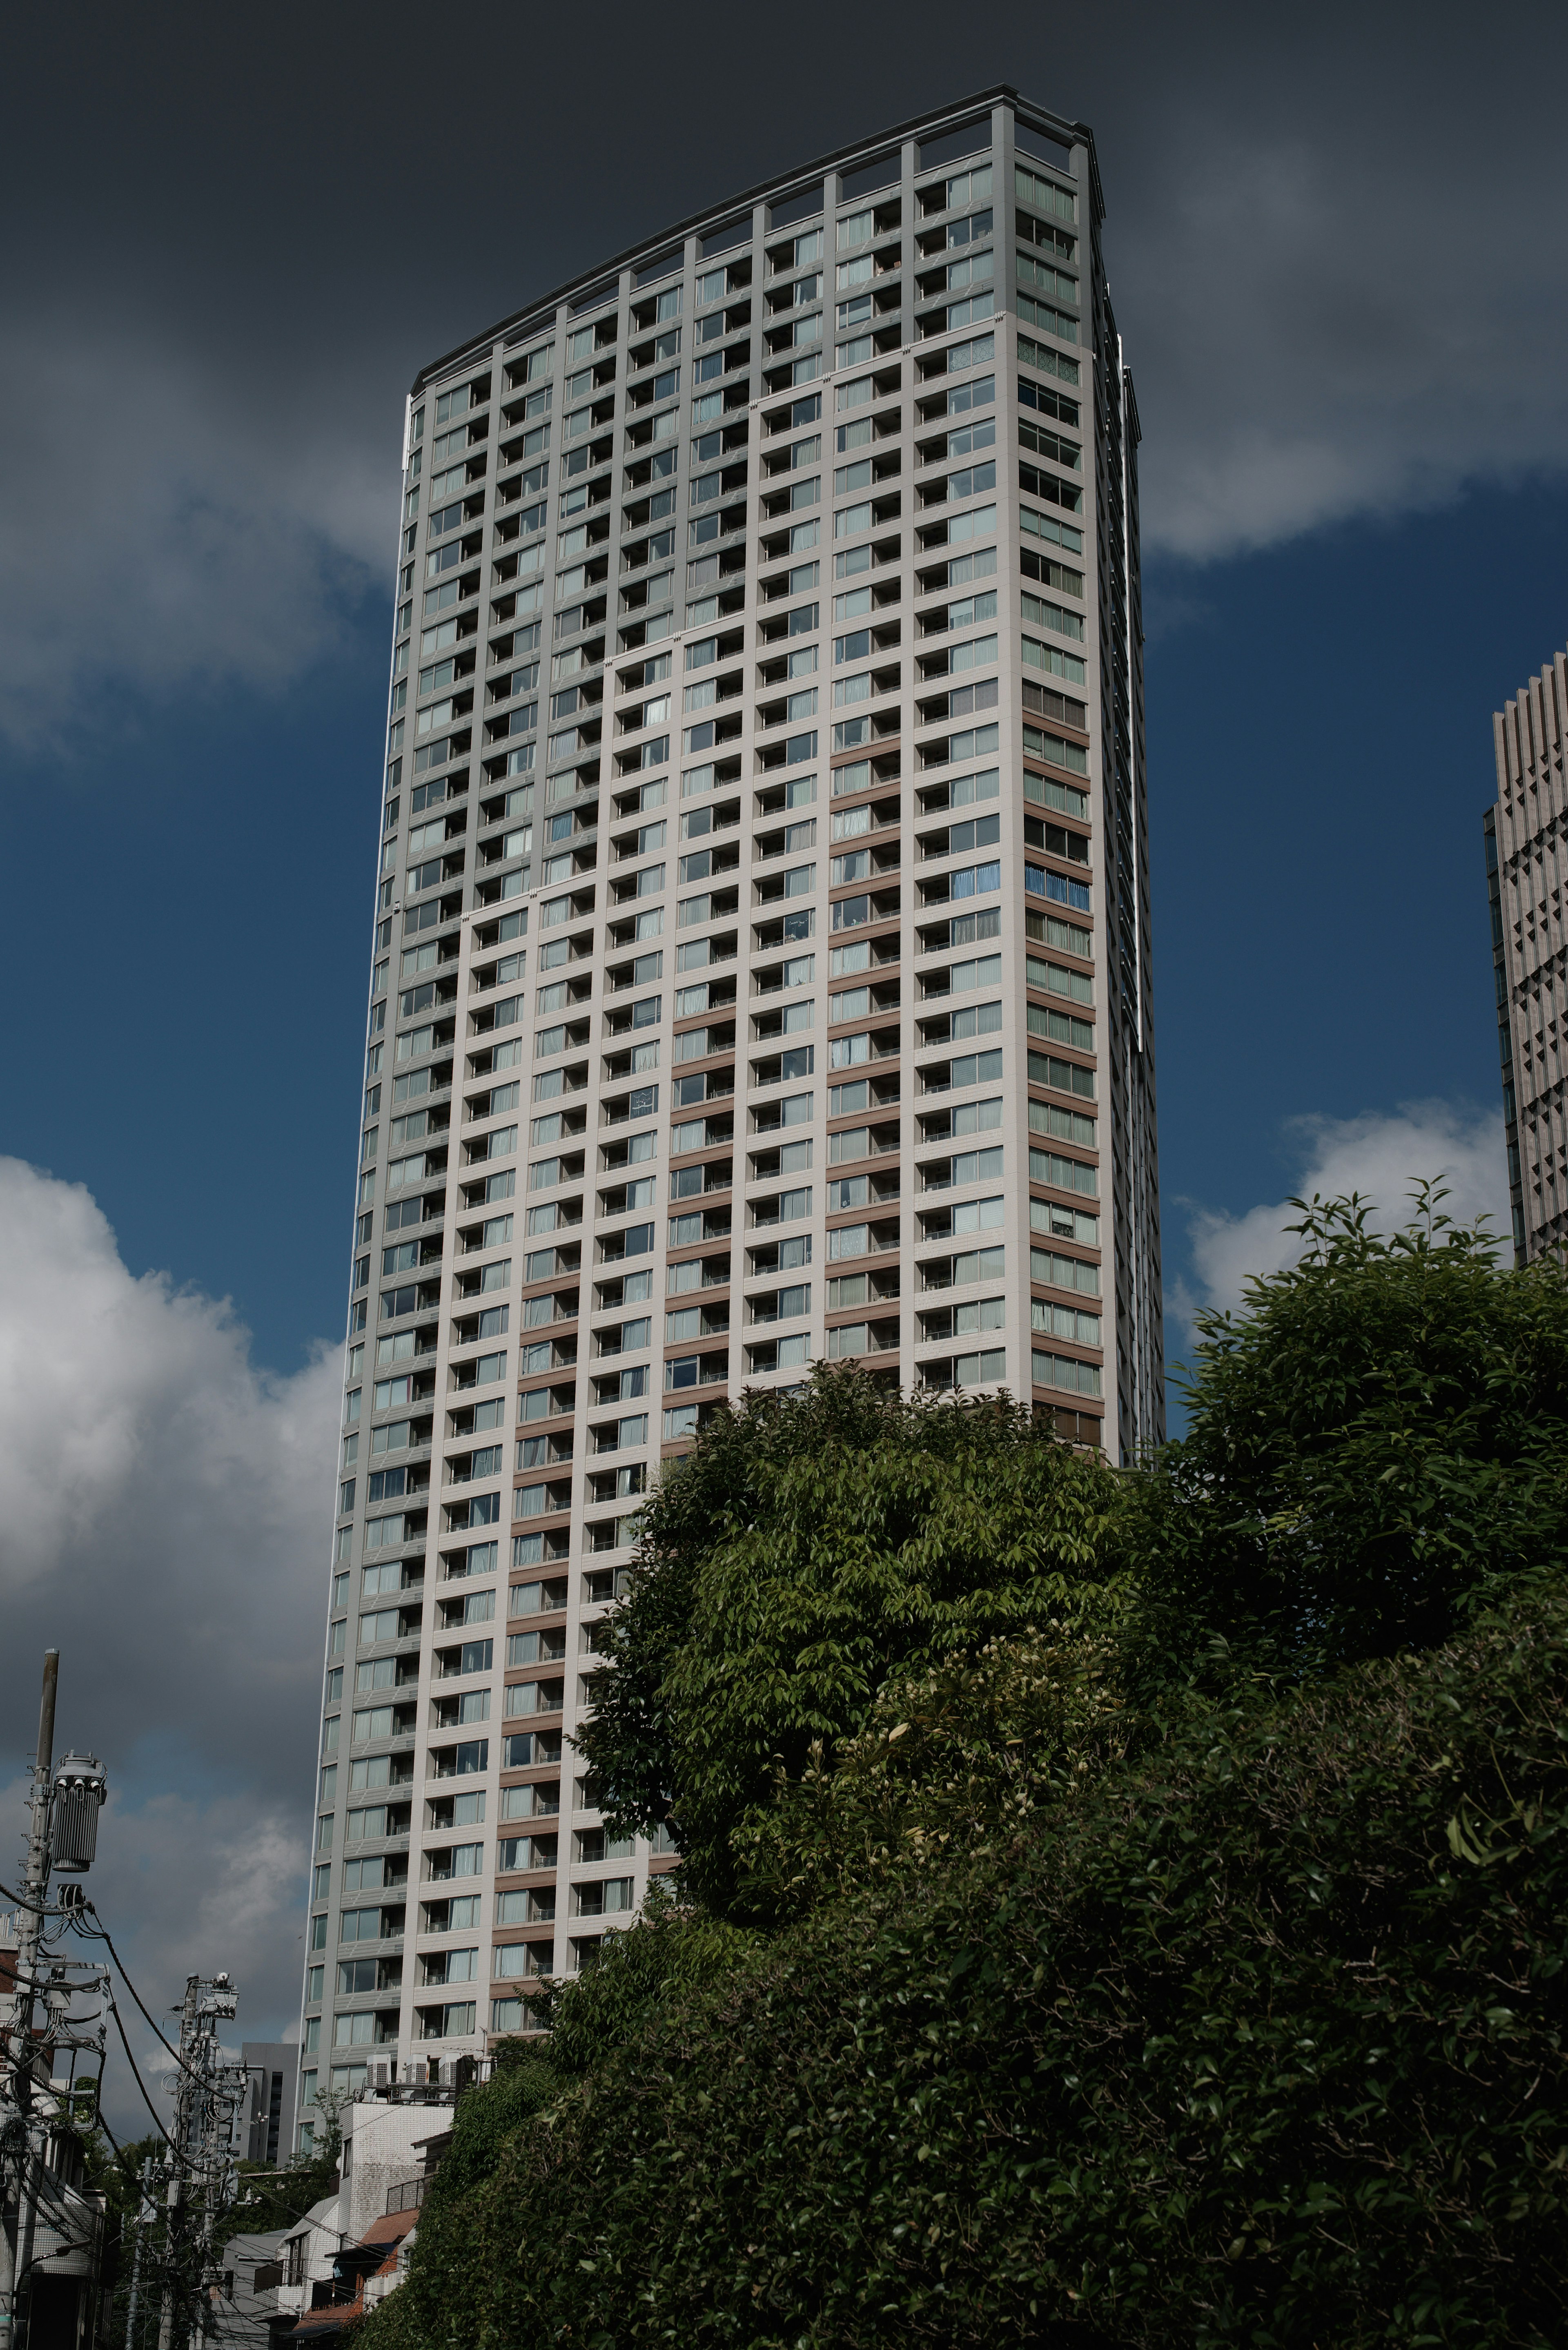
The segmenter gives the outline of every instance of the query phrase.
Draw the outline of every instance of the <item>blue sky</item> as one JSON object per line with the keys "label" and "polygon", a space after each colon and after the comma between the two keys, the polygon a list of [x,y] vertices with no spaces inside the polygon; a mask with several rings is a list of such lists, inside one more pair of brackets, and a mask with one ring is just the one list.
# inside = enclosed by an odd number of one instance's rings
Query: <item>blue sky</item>
{"label": "blue sky", "polygon": [[243,2033],[266,2037],[295,2012],[337,1397],[346,1283],[403,391],[418,364],[629,242],[877,127],[1002,79],[1094,128],[1109,209],[1105,250],[1141,413],[1157,1027],[1170,1355],[1185,1350],[1187,1313],[1282,1257],[1282,1201],[1303,1182],[1397,1193],[1406,1176],[1449,1165],[1461,1207],[1506,1202],[1479,819],[1492,793],[1490,713],[1568,639],[1568,195],[1560,125],[1568,17],[1532,0],[1477,13],[1435,0],[1413,42],[1408,8],[1328,0],[1309,17],[1220,0],[1180,11],[1121,0],[1068,21],[1001,0],[957,42],[950,11],[799,1],[789,33],[817,78],[780,71],[773,27],[706,1],[598,19],[587,73],[579,16],[470,2],[461,45],[401,0],[247,17],[157,0],[131,20],[34,11],[12,43],[17,109],[0,162],[10,241],[0,315],[0,775],[10,852],[2,956],[11,1045],[0,1149],[1,1708],[15,1797],[46,1641],[63,1644],[61,1731],[111,1762],[96,1895],[151,2003],[173,1996],[193,1966],[241,1974]]}
{"label": "blue sky", "polygon": [[1568,492],[1540,482],[1521,490],[1472,490],[1420,516],[1344,525],[1202,570],[1159,563],[1151,580],[1148,695],[1164,1223],[1178,1274],[1183,1270],[1183,1199],[1237,1212],[1295,1179],[1301,1159],[1286,1123],[1306,1113],[1343,1119],[1437,1096],[1497,1110],[1501,1097],[1480,822],[1495,794],[1490,713],[1554,652],[1568,629]]}
{"label": "blue sky", "polygon": [[281,693],[245,689],[183,697],[176,714],[119,694],[103,723],[113,740],[62,761],[45,755],[13,772],[13,871],[50,878],[16,908],[3,951],[15,1015],[9,1149],[89,1188],[112,1222],[131,1270],[166,1269],[213,1296],[232,1298],[266,1365],[294,1370],[310,1340],[338,1332],[344,1306],[379,810],[378,783],[389,604],[370,595],[358,599],[342,648]]}

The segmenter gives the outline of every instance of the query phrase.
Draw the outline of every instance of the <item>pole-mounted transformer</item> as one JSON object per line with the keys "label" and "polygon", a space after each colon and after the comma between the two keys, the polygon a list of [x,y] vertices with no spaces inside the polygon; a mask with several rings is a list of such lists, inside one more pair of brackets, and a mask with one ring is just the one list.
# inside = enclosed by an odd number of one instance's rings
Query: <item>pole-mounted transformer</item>
{"label": "pole-mounted transformer", "polygon": [[54,1773],[51,1825],[51,1856],[54,1868],[65,1874],[85,1874],[95,1858],[99,1815],[107,1796],[107,1775],[102,1764],[94,1756],[71,1753],[62,1758]]}

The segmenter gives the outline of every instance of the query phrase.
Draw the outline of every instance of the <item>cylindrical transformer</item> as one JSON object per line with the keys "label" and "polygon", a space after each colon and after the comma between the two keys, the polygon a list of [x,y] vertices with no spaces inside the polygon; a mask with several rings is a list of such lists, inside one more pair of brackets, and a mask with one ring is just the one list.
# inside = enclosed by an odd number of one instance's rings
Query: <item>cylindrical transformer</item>
{"label": "cylindrical transformer", "polygon": [[54,1869],[64,1874],[85,1874],[95,1858],[99,1814],[107,1796],[107,1775],[101,1763],[94,1757],[71,1753],[61,1759],[54,1774],[51,1833],[51,1857]]}

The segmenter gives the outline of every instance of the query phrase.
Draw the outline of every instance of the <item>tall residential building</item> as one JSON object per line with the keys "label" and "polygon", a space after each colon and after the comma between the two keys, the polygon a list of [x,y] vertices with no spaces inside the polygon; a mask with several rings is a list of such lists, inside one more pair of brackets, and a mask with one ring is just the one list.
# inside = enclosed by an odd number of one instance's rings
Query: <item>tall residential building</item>
{"label": "tall residential building", "polygon": [[1515,1262],[1563,1254],[1568,1236],[1568,931],[1563,900],[1568,879],[1568,798],[1563,791],[1564,738],[1568,724],[1568,654],[1560,653],[1492,719],[1499,797],[1484,822]]}
{"label": "tall residential building", "polygon": [[572,1742],[649,1483],[725,1397],[798,1383],[815,1358],[862,1360],[909,1388],[1012,1389],[1075,1440],[1127,1461],[1164,1433],[1135,407],[1100,257],[1101,198],[1091,135],[998,88],[786,174],[637,245],[422,369],[409,399],[327,1660],[301,2104],[524,2025],[529,1979],[575,1970],[667,1859],[607,1839]]}

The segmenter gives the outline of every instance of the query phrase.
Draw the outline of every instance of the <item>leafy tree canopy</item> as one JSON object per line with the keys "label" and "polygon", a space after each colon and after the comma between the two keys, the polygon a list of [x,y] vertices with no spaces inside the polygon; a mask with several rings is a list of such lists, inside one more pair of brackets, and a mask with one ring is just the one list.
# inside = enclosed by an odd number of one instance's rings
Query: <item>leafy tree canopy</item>
{"label": "leafy tree canopy", "polygon": [[1484,1230],[1456,1228],[1440,1211],[1441,1191],[1418,1186],[1416,1222],[1390,1238],[1374,1232],[1366,1201],[1297,1201],[1307,1250],[1298,1264],[1249,1284],[1242,1314],[1201,1313],[1187,1434],[1127,1488],[1139,1586],[1140,1678],[1146,1691],[1189,1666],[1217,1635],[1250,1661],[1294,1674],[1439,1642],[1525,1561],[1562,1557],[1568,1544],[1568,1286],[1555,1265],[1501,1270]]}
{"label": "leafy tree canopy", "polygon": [[821,1369],[798,1400],[758,1398],[726,1416],[659,1489],[645,1510],[642,1564],[615,1623],[609,1663],[596,1681],[596,1711],[578,1742],[603,1783],[616,1825],[646,1830],[672,1814],[687,1891],[713,1910],[746,1915],[764,1895],[745,1875],[742,1853],[781,1783],[796,1782],[813,1752],[829,1759],[866,1724],[877,1692],[896,1671],[920,1670],[1054,1617],[1079,1623],[1113,1615],[1118,1602],[1120,1484],[1100,1460],[1070,1451],[1008,1405],[905,1402],[857,1372]]}

